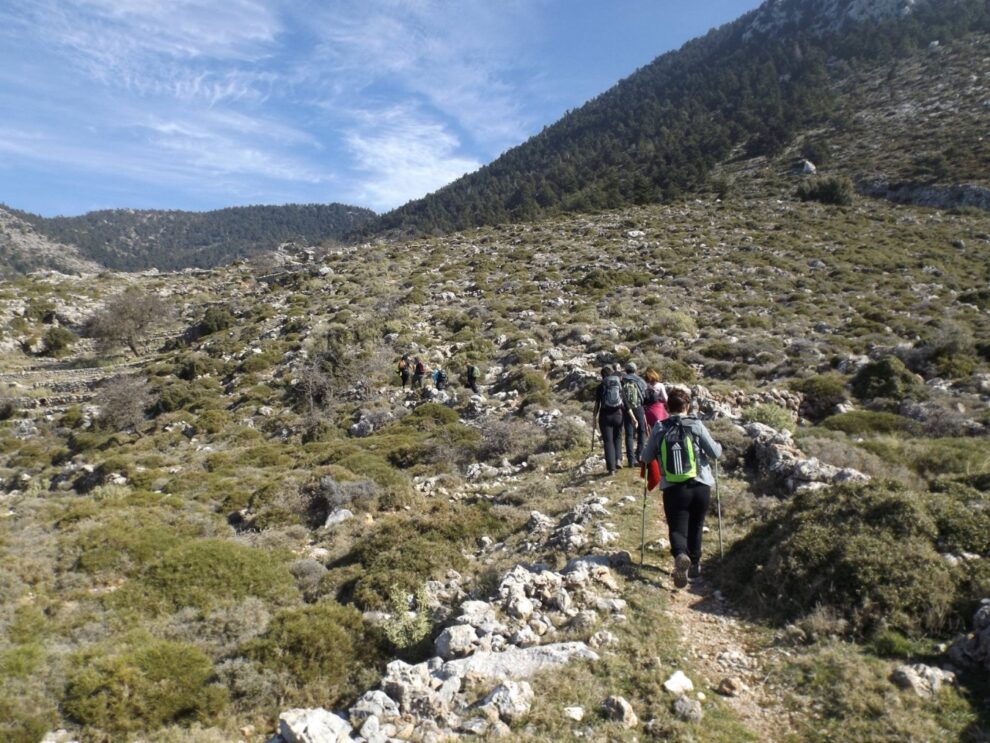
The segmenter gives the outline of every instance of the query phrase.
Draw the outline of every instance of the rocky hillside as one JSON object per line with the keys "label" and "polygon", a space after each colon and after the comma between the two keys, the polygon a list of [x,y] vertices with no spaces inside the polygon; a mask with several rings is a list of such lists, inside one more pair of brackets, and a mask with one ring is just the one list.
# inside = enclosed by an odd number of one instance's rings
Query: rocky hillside
{"label": "rocky hillside", "polygon": [[[91,212],[81,216],[47,218],[6,208],[2,212],[31,226],[33,233],[72,247],[71,251],[105,268],[130,271],[147,269],[178,270],[189,267],[207,268],[268,252],[289,241],[308,246],[339,240],[376,216],[370,210],[338,204],[236,207],[201,213],[194,212],[122,209]],[[20,267],[30,270],[41,264],[28,262]]]}
{"label": "rocky hillside", "polygon": [[[980,209],[933,210],[853,196],[847,207],[794,197],[806,177],[768,168],[755,180],[740,170],[724,195],[466,232],[444,237],[336,248],[319,257],[285,254],[279,268],[241,265],[178,274],[32,277],[6,283],[0,295],[3,399],[0,404],[0,729],[6,739],[203,741],[414,740],[506,735],[515,740],[979,740],[986,737],[990,637],[983,599],[990,598],[990,310],[987,284],[990,216]],[[607,478],[599,444],[591,450],[590,399],[600,364],[630,360],[694,391],[698,412],[726,449],[718,488],[724,527],[711,514],[701,581],[675,591],[658,497],[648,498],[644,564],[640,564],[642,483],[629,467]],[[406,351],[450,372],[451,389],[401,390],[394,363]],[[470,394],[460,379],[471,362],[484,371],[482,394]]]}
{"label": "rocky hillside", "polygon": [[0,276],[11,276],[41,269],[45,269],[68,273],[96,272],[100,270],[99,264],[86,258],[76,247],[55,242],[36,230],[34,226],[6,209],[0,208]]}

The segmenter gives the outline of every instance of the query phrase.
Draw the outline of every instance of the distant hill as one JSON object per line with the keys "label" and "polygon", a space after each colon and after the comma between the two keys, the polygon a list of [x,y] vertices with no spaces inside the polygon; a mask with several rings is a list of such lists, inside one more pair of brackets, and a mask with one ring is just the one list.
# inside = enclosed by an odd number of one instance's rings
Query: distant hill
{"label": "distant hill", "polygon": [[[986,0],[769,0],[760,8],[661,57],[495,161],[432,194],[393,211],[365,227],[365,232],[435,233],[485,224],[527,220],[557,212],[593,210],[672,200],[705,187],[715,165],[733,157],[779,156],[802,134],[815,129],[846,130],[853,104],[864,102],[860,91],[843,84],[863,73],[899,60],[926,54],[932,42],[945,43],[990,32],[990,13]],[[943,183],[985,174],[986,144],[980,137],[985,127],[977,127],[970,138],[945,144],[956,151],[933,156]],[[918,143],[915,139],[903,156],[911,159]],[[981,44],[974,44],[976,60],[986,55],[979,52]]]}
{"label": "distant hill", "polygon": [[55,270],[64,273],[83,273],[100,271],[101,266],[83,256],[76,247],[57,243],[37,230],[34,224],[22,218],[23,214],[0,207],[0,277],[22,274],[41,269]]}
{"label": "distant hill", "polygon": [[371,210],[340,204],[309,204],[301,205],[235,207],[206,212],[117,209],[91,212],[77,217],[45,218],[3,206],[3,210],[32,227],[35,232],[51,241],[75,247],[83,258],[105,267],[120,270],[141,270],[154,267],[164,270],[174,270],[189,267],[212,267],[269,250],[284,242],[293,241],[311,244],[327,239],[339,239],[358,228],[376,215]]}

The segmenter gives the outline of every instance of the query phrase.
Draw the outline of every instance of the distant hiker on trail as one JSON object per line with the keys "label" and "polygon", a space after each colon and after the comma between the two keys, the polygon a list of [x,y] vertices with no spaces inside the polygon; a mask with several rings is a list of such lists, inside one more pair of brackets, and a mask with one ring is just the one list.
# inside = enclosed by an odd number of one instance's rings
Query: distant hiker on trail
{"label": "distant hiker on trail", "polygon": [[618,468],[621,454],[624,407],[621,390],[621,381],[612,366],[606,365],[601,370],[602,381],[597,389],[593,414],[593,418],[597,420],[600,428],[604,449],[608,474],[613,476]]}
{"label": "distant hiker on trail", "polygon": [[437,390],[444,390],[448,381],[448,374],[443,368],[438,368],[433,372],[432,379]]}
{"label": "distant hiker on trail", "polygon": [[409,381],[411,369],[410,368],[411,364],[408,355],[404,354],[398,363],[397,372],[400,376],[402,388],[404,389]]}
{"label": "distant hiker on trail", "polygon": [[[622,377],[622,393],[625,410],[623,421],[627,460],[628,464],[631,468],[640,457],[647,433],[644,411],[644,400],[647,389],[647,384],[641,377],[636,374],[637,368],[636,363],[630,362],[625,365],[625,373]],[[633,444],[635,438],[635,449]]]}
{"label": "distant hiker on trail", "polygon": [[721,456],[722,448],[712,437],[705,425],[699,419],[686,415],[691,403],[691,393],[675,387],[668,394],[668,409],[671,416],[655,426],[647,443],[641,461],[648,466],[653,460],[659,460],[664,511],[668,525],[671,550],[675,560],[673,578],[675,587],[682,588],[686,586],[689,578],[699,578],[703,528],[710,501],[711,487],[715,483],[710,464]]}
{"label": "distant hiker on trail", "polygon": [[426,367],[422,360],[417,355],[414,359],[411,388],[422,388],[422,382],[426,372]]}
{"label": "distant hiker on trail", "polygon": [[478,366],[472,364],[467,367],[466,373],[467,387],[471,389],[476,394],[481,394],[478,385],[478,381],[480,377],[480,370]]}
{"label": "distant hiker on trail", "polygon": [[669,415],[666,409],[667,393],[665,386],[661,383],[659,372],[650,366],[644,373],[644,377],[647,387],[644,396],[644,412],[647,428],[650,432],[657,422],[665,420]]}

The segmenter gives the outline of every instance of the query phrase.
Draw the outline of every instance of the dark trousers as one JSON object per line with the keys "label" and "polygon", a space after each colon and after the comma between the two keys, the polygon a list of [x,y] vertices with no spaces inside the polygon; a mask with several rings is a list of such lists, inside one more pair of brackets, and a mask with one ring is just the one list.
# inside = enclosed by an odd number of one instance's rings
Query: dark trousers
{"label": "dark trousers", "polygon": [[[634,410],[635,419],[638,425],[634,429],[633,422],[633,416],[624,412],[623,421],[623,425],[625,433],[625,441],[627,460],[630,467],[639,460],[646,438],[646,424],[644,412],[644,408],[641,406]],[[633,443],[635,438],[635,450]]]}
{"label": "dark trousers", "polygon": [[710,487],[692,480],[687,483],[672,485],[663,490],[663,506],[669,530],[669,538],[673,556],[686,553],[694,563],[700,562],[704,521],[710,502]]}
{"label": "dark trousers", "polygon": [[480,392],[476,378],[468,378],[467,385],[475,394],[479,394]]}
{"label": "dark trousers", "polygon": [[410,375],[408,370],[400,370],[401,384],[404,389],[409,381]]}
{"label": "dark trousers", "polygon": [[421,388],[422,386],[423,374],[413,373],[411,387],[416,388]]}
{"label": "dark trousers", "polygon": [[599,417],[599,422],[608,472],[611,473],[616,471],[622,451],[622,437],[623,413],[621,408],[602,408]]}

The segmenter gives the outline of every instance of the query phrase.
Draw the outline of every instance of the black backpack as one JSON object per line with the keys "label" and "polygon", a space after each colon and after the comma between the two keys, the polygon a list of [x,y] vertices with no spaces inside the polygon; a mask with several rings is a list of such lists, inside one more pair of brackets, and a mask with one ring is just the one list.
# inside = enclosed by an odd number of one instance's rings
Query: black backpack
{"label": "black backpack", "polygon": [[643,402],[647,405],[653,404],[660,401],[659,391],[652,385],[649,385],[646,390],[643,396]]}
{"label": "black backpack", "polygon": [[439,370],[438,374],[437,379],[438,384],[445,385],[448,380],[448,376],[446,370]]}
{"label": "black backpack", "polygon": [[623,403],[621,383],[617,376],[608,376],[603,381],[603,386],[602,403],[605,408],[618,408],[622,407]]}

